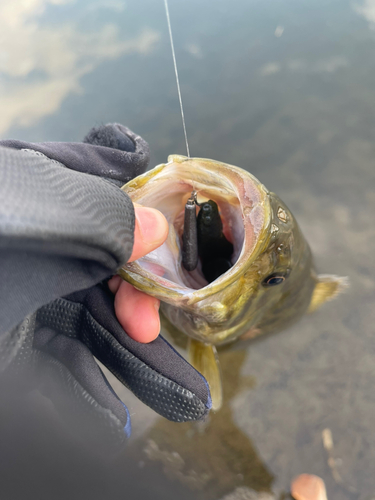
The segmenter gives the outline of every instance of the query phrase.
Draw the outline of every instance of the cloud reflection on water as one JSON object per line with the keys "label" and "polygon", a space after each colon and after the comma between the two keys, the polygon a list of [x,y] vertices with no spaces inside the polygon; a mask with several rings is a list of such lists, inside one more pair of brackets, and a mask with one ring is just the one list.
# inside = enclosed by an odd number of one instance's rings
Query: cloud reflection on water
{"label": "cloud reflection on water", "polygon": [[362,5],[356,3],[353,7],[355,11],[356,12],[362,16],[371,24],[371,28],[375,29],[374,28],[375,20],[375,0],[365,0]]}
{"label": "cloud reflection on water", "polygon": [[72,92],[83,92],[79,82],[84,75],[91,72],[106,60],[118,58],[124,54],[137,53],[144,54],[152,51],[161,34],[147,28],[133,38],[122,39],[119,26],[113,23],[105,23],[98,31],[82,32],[71,22],[50,26],[42,21],[47,8],[57,8],[69,3],[73,0],[1,0],[0,9],[0,106],[2,111],[0,117],[0,135],[13,125],[29,126],[39,119],[58,110],[63,100]]}

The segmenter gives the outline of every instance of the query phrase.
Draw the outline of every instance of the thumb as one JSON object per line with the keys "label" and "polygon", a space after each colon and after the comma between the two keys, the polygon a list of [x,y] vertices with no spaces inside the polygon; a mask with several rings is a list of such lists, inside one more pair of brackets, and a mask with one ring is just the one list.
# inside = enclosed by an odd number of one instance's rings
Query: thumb
{"label": "thumb", "polygon": [[168,222],[161,212],[152,208],[135,205],[135,225],[133,250],[129,262],[136,260],[162,245],[168,236]]}

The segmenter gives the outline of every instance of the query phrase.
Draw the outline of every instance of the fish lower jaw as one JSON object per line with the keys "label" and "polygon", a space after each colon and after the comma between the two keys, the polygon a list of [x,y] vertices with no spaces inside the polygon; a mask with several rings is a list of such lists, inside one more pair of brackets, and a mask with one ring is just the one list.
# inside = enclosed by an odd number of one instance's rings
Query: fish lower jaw
{"label": "fish lower jaw", "polygon": [[161,310],[172,326],[187,336],[205,344],[218,345],[223,345],[234,341],[245,332],[249,330],[249,321],[245,320],[241,322],[236,322],[234,317],[230,322],[225,318],[221,318],[221,320],[215,323],[212,317],[210,322],[207,316],[200,311],[200,313],[187,311],[182,308],[170,305],[171,304],[161,303]]}
{"label": "fish lower jaw", "polygon": [[199,332],[190,333],[184,332],[189,337],[208,345],[220,346],[228,344],[233,342],[237,340],[241,335],[242,329],[239,331],[237,326],[229,329],[224,329],[223,331],[214,333],[207,334],[203,334]]}

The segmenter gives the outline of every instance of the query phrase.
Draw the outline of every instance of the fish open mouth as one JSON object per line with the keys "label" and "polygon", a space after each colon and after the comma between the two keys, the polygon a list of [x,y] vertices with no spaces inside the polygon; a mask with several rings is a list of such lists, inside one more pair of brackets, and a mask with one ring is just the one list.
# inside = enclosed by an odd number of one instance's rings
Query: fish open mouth
{"label": "fish open mouth", "polygon": [[[135,262],[125,265],[121,273],[124,277],[138,288],[167,302],[185,301],[189,295],[198,298],[204,290],[204,296],[212,287],[225,286],[237,279],[239,273],[243,273],[256,255],[261,233],[268,221],[268,197],[266,188],[254,177],[242,169],[211,160],[199,159],[173,155],[168,158],[169,162],[165,165],[161,165],[131,181],[122,188],[131,198],[133,202],[157,209],[165,215],[169,225],[169,234],[165,243],[157,249]],[[211,200],[215,201],[218,207],[225,237],[233,246],[233,252],[230,257],[230,269],[209,284],[202,270],[202,262],[199,258],[197,268],[193,271],[187,271],[182,264],[182,240],[184,229],[184,208],[193,191],[196,191],[198,204]]]}

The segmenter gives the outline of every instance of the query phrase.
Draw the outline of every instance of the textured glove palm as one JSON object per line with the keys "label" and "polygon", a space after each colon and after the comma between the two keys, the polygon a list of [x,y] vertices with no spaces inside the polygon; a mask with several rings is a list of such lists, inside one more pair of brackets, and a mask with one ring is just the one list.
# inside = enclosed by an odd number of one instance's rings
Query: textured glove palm
{"label": "textured glove palm", "polygon": [[138,344],[126,334],[116,319],[112,295],[104,281],[130,258],[133,244],[134,224],[134,210],[129,198],[118,187],[147,168],[149,154],[147,142],[122,125],[114,124],[91,130],[84,143],[44,143],[34,144],[17,141],[0,141],[0,163],[1,171],[0,194],[3,201],[0,216],[0,269],[3,280],[0,286],[0,359],[3,370],[35,365],[46,389],[61,413],[67,410],[77,416],[78,428],[91,438],[98,435],[106,441],[121,446],[130,432],[130,419],[127,409],[114,393],[95,361],[94,355],[141,400],[163,416],[175,421],[198,420],[207,414],[211,404],[207,382],[160,336],[149,344]]}

